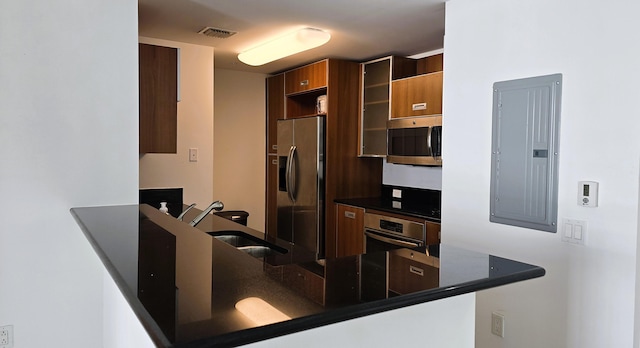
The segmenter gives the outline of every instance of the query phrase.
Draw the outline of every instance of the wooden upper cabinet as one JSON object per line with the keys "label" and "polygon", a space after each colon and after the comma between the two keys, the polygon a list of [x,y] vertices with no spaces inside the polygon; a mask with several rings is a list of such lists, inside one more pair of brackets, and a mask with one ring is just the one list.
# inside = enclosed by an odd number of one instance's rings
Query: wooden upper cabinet
{"label": "wooden upper cabinet", "polygon": [[442,114],[442,92],[443,72],[441,71],[397,80],[392,82],[392,107],[391,118],[437,115]]}
{"label": "wooden upper cabinet", "polygon": [[443,54],[439,54],[435,55],[426,57],[416,60],[416,75],[432,73],[433,72],[443,71]]}
{"label": "wooden upper cabinet", "polygon": [[324,60],[311,64],[289,71],[285,72],[285,94],[289,95],[290,94],[300,93],[316,89],[322,88],[327,86],[327,60]]}
{"label": "wooden upper cabinet", "polygon": [[177,153],[177,49],[145,44],[139,44],[139,153]]}

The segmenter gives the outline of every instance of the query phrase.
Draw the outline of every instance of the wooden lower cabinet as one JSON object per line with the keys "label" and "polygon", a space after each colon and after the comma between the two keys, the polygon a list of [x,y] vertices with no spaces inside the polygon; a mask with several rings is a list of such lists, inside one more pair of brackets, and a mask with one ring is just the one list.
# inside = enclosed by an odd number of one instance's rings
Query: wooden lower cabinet
{"label": "wooden lower cabinet", "polygon": [[282,282],[290,288],[300,294],[319,304],[324,305],[325,303],[325,281],[323,277],[312,272],[298,265],[292,264],[283,266]]}
{"label": "wooden lower cabinet", "polygon": [[389,274],[388,281],[389,291],[398,294],[406,294],[427,289],[439,287],[439,259],[425,254],[406,249],[399,249],[389,253]]}
{"label": "wooden lower cabinet", "polygon": [[350,206],[342,204],[336,204],[336,220],[337,224],[336,229],[336,256],[341,257],[353,255],[358,255],[364,253],[364,209],[362,208]]}
{"label": "wooden lower cabinet", "polygon": [[441,224],[439,223],[430,222],[426,222],[426,245],[440,244],[441,228]]}

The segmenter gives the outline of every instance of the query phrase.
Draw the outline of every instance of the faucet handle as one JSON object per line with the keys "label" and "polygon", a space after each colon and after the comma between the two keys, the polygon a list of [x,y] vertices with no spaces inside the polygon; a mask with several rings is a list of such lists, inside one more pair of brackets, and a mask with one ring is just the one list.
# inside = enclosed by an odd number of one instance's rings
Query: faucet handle
{"label": "faucet handle", "polygon": [[179,221],[183,221],[184,215],[191,209],[195,206],[196,206],[196,203],[193,203],[187,207],[177,218]]}

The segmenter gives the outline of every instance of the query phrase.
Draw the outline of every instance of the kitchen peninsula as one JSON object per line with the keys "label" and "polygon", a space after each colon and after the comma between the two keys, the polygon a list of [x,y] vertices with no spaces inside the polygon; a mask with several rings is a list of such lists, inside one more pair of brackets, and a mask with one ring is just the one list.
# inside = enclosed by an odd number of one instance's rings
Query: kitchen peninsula
{"label": "kitchen peninsula", "polygon": [[[298,335],[308,330],[344,324],[419,306],[442,304],[485,289],[543,276],[546,271],[541,267],[445,245],[381,252],[316,261],[314,255],[291,245],[267,238],[268,245],[281,252],[270,254],[250,254],[211,235],[234,233],[264,239],[261,233],[221,217],[210,215],[194,228],[147,205],[117,206],[73,208],[71,212],[154,343],[161,347],[226,347],[275,340]],[[309,291],[303,291],[305,286],[321,290],[321,296],[310,296]],[[198,212],[187,213],[184,220],[189,222]],[[305,270],[309,273],[290,273],[292,269]],[[255,317],[257,307],[261,309],[262,316]],[[383,334],[374,329],[369,335]],[[462,335],[453,328],[451,335]],[[459,329],[469,330],[471,324]]]}

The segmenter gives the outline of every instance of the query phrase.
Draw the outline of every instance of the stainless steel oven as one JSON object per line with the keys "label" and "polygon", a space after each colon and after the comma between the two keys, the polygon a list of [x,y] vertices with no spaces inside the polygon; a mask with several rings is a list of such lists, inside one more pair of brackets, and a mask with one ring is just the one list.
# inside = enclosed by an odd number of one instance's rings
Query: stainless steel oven
{"label": "stainless steel oven", "polygon": [[400,248],[406,248],[421,247],[426,244],[426,224],[376,213],[366,212],[364,218],[365,253],[380,251],[387,251]]}

